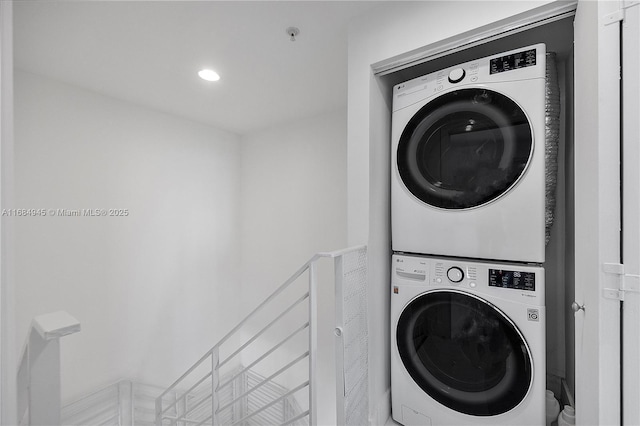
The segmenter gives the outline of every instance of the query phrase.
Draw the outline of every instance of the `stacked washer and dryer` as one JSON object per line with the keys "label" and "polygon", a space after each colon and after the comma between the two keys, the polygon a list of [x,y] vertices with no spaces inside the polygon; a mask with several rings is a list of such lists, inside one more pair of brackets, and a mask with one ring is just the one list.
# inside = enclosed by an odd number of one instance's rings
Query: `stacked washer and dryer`
{"label": "stacked washer and dryer", "polygon": [[447,68],[397,85],[393,88],[391,201],[392,205],[391,357],[392,417],[402,425],[543,425],[545,421],[545,292],[543,263],[545,258],[545,44],[537,44]]}

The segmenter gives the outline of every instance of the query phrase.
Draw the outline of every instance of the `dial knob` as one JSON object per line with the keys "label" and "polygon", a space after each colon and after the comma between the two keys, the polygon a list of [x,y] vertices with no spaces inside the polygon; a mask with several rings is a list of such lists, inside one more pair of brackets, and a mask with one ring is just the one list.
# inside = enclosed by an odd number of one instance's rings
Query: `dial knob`
{"label": "dial knob", "polygon": [[454,283],[458,283],[461,282],[464,277],[464,274],[462,270],[458,267],[450,267],[447,272],[447,276],[450,281]]}
{"label": "dial knob", "polygon": [[462,68],[457,68],[452,70],[449,74],[448,79],[450,83],[457,83],[459,82],[464,78],[466,74],[464,69]]}

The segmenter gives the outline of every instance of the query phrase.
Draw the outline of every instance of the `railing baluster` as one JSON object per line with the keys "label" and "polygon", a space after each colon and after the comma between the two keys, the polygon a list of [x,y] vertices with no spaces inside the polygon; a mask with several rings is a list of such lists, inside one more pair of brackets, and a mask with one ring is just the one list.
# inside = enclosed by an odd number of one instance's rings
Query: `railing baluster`
{"label": "railing baluster", "polygon": [[134,390],[132,381],[122,381],[117,384],[118,402],[119,426],[134,426]]}
{"label": "railing baluster", "polygon": [[309,266],[309,425],[317,425],[317,409],[316,380],[317,348],[317,280],[316,261],[312,261]]}
{"label": "railing baluster", "polygon": [[155,426],[162,426],[162,398],[157,398],[155,401]]}
{"label": "railing baluster", "polygon": [[309,327],[309,323],[307,322],[300,327],[295,330],[288,336],[282,340],[272,347],[261,356],[255,360],[248,366],[246,366],[243,370],[236,374],[233,378],[222,384],[219,388],[222,388],[227,386],[234,380],[238,377],[248,372],[251,368],[255,366],[290,340],[300,332]]}
{"label": "railing baluster", "polygon": [[339,426],[345,425],[345,410],[344,363],[344,343],[343,330],[344,326],[343,309],[343,301],[344,297],[343,290],[343,283],[344,267],[343,256],[335,257],[334,263],[335,279],[334,277],[335,297],[335,329],[334,331],[336,344],[334,348],[335,352],[336,380],[336,424]]}
{"label": "railing baluster", "polygon": [[[311,384],[307,381],[299,385],[277,398],[248,414],[237,422],[233,423],[233,426],[240,425],[245,421],[251,418],[273,406],[279,402],[283,401],[286,398],[293,395],[298,391]],[[311,423],[309,424],[315,426],[317,423]]]}
{"label": "railing baluster", "polygon": [[[201,378],[193,385],[180,396],[179,398],[177,394],[174,395],[174,402],[167,406],[168,407],[163,408],[160,414],[162,415],[170,409],[175,407],[176,411],[179,411],[178,402],[185,400],[195,389],[209,378],[210,378],[213,372],[209,372]],[[186,411],[186,408],[183,410]]]}
{"label": "railing baluster", "polygon": [[221,367],[232,359],[252,343],[275,324],[283,317],[301,303],[308,297],[308,293],[306,293],[291,304],[287,309],[283,311],[274,319],[259,331],[255,335],[249,339],[241,346],[235,351],[219,363]]}
{"label": "railing baluster", "polygon": [[[180,400],[180,404],[177,404],[175,410],[176,408],[176,414],[178,415],[182,415],[187,413],[188,409],[188,393],[185,393],[185,397],[184,398]],[[177,391],[175,395],[177,399],[178,396]],[[189,423],[185,422],[184,424],[185,426]]]}
{"label": "railing baluster", "polygon": [[217,345],[215,349],[212,353],[212,422],[213,426],[218,426],[219,424],[218,412],[219,402],[218,392],[219,380],[219,348]]}
{"label": "railing baluster", "polygon": [[306,352],[299,356],[295,359],[268,377],[259,382],[250,389],[243,392],[238,396],[234,396],[231,402],[227,403],[225,406],[218,408],[218,413],[223,411],[239,402],[245,397],[258,389],[268,383],[276,377],[285,371],[289,368],[308,356],[310,352],[306,351]]}

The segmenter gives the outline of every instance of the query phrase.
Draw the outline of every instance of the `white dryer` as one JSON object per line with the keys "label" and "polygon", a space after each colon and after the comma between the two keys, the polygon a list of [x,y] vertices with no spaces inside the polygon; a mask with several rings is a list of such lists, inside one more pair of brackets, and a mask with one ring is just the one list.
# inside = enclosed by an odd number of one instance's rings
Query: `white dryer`
{"label": "white dryer", "polygon": [[538,44],[462,64],[423,76],[395,86],[393,90],[391,191],[392,199],[392,243],[394,251],[399,252],[543,263],[545,249],[545,44]]}
{"label": "white dryer", "polygon": [[442,258],[394,255],[392,261],[391,304],[391,386],[393,419],[404,425],[534,425],[539,426],[545,424],[545,338],[544,269],[528,265],[485,263]]}

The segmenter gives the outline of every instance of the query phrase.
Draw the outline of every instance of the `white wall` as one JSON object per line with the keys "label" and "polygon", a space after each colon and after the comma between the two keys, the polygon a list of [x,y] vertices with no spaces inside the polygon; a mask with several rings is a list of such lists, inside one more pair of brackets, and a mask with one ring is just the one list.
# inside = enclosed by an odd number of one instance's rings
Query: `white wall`
{"label": "white wall", "polygon": [[[15,334],[15,316],[13,252],[13,236],[12,219],[3,218],[0,222],[0,371],[0,424],[16,424],[17,401],[16,394],[16,357],[14,353],[13,343]],[[13,199],[13,107],[13,2],[0,2],[0,167],[1,176],[0,189],[0,203],[3,208],[11,204]]]}
{"label": "white wall", "polygon": [[346,234],[346,119],[344,109],[248,135],[242,138],[241,195],[241,245],[243,300],[247,303],[257,304],[317,252],[336,250],[345,247],[347,241]]}
{"label": "white wall", "polygon": [[390,277],[389,174],[390,100],[389,89],[373,75],[371,65],[386,60],[537,7],[550,2],[464,1],[431,1],[427,2],[396,2],[382,5],[351,23],[349,33],[348,94],[348,245],[368,244],[369,270],[369,312],[379,313],[370,317],[370,419],[373,424],[383,424],[389,415],[389,324],[389,281]]}
{"label": "white wall", "polygon": [[16,208],[71,209],[128,209],[128,217],[25,217],[16,219],[17,345],[21,347],[32,316],[64,308],[82,322],[82,332],[62,341],[63,399],[69,399],[125,376],[154,384],[168,385],[238,321],[236,311],[231,303],[239,293],[238,259],[239,173],[240,149],[238,137],[206,126],[136,106],[24,72],[17,72],[15,91],[16,144],[15,155]]}
{"label": "white wall", "polygon": [[[317,252],[337,250],[346,246],[346,117],[344,109],[248,135],[242,139],[241,206],[242,312],[246,314],[288,278]],[[333,296],[334,290],[331,260],[323,260],[319,272],[318,299],[319,303],[318,386],[319,401],[318,424],[335,424],[335,372],[333,364],[334,326]],[[285,377],[283,384],[290,388],[300,383],[299,378]],[[277,304],[284,309],[291,298],[278,299]],[[295,285],[306,286],[306,274]],[[264,351],[276,342],[262,344]],[[287,336],[281,333],[276,341]],[[276,368],[264,366],[274,372]],[[280,359],[280,367],[285,363]]]}

